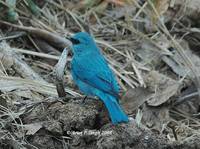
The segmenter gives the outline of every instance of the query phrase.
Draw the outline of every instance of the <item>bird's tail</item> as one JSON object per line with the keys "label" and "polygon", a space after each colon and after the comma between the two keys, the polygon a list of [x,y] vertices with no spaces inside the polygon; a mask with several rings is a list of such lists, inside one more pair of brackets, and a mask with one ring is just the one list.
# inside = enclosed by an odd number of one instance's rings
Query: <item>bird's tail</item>
{"label": "bird's tail", "polygon": [[99,94],[99,98],[103,101],[109,113],[112,123],[115,124],[122,122],[126,122],[130,121],[128,119],[128,117],[124,112],[117,101],[116,97],[114,97],[108,94],[100,92]]}

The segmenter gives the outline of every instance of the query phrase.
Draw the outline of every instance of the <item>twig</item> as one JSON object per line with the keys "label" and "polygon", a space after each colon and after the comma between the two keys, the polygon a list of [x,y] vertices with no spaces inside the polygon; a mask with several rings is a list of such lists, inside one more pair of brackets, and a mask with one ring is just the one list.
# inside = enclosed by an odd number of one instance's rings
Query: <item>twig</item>
{"label": "twig", "polygon": [[20,30],[25,31],[40,38],[45,40],[48,41],[48,42],[56,47],[63,49],[66,47],[71,47],[71,42],[66,39],[62,37],[61,37],[55,33],[54,33],[44,30],[37,28],[22,26],[17,25],[9,23],[10,22],[7,22],[0,20],[0,24],[2,24],[10,26]]}
{"label": "twig", "polygon": [[20,59],[19,55],[17,55],[14,51],[13,52],[11,47],[10,49],[10,46],[3,42],[3,43],[0,44],[0,60],[1,60],[3,64],[8,65],[6,64],[10,64],[16,72],[25,78],[27,78],[35,80],[39,80],[43,82],[47,82],[38,74],[22,60]]}
{"label": "twig", "polygon": [[67,62],[67,60],[68,50],[65,48],[62,53],[59,60],[54,69],[55,77],[56,80],[55,81],[57,92],[59,97],[61,98],[66,96],[66,92],[65,91],[64,86],[63,82],[64,84],[63,78],[64,80],[64,73]]}
{"label": "twig", "polygon": [[56,56],[43,53],[31,51],[30,50],[26,50],[22,49],[13,48],[11,49],[17,53],[21,53],[29,55],[31,55],[39,57],[46,58],[54,60],[59,60],[59,56]]}
{"label": "twig", "polygon": [[27,33],[23,32],[19,32],[19,33],[14,35],[3,37],[0,38],[0,41],[10,39],[17,38],[25,35]]}
{"label": "twig", "polygon": [[[0,90],[3,91],[9,91],[11,86],[11,89],[15,90],[16,89],[31,89],[33,91],[38,92],[42,94],[49,95],[56,97],[57,95],[56,88],[53,84],[36,80],[24,79],[16,77],[6,76],[0,76]],[[80,94],[70,89],[65,88],[65,91],[69,94],[76,97],[78,96],[79,98]]]}
{"label": "twig", "polygon": [[198,92],[196,92],[198,91],[194,92],[179,98],[178,97],[177,101],[172,105],[175,106],[179,105],[188,100],[192,99],[193,97],[197,97],[198,96]]}

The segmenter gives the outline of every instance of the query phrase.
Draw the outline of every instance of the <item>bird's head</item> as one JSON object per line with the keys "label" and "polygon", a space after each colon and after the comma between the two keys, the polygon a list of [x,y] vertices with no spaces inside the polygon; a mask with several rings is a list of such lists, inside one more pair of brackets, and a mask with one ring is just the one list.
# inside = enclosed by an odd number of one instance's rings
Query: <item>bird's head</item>
{"label": "bird's head", "polygon": [[80,54],[85,53],[96,50],[98,49],[96,45],[94,40],[93,39],[88,33],[84,32],[78,32],[80,33],[76,33],[75,35],[68,39],[72,42],[73,47],[72,45],[73,53],[76,54]]}

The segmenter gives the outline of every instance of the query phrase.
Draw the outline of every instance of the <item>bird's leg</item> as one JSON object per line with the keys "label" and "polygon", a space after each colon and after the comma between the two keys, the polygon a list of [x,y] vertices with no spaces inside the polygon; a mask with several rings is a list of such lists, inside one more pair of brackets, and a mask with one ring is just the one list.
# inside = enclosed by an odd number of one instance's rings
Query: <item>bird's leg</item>
{"label": "bird's leg", "polygon": [[87,99],[87,94],[82,101],[82,104],[84,104],[86,99]]}

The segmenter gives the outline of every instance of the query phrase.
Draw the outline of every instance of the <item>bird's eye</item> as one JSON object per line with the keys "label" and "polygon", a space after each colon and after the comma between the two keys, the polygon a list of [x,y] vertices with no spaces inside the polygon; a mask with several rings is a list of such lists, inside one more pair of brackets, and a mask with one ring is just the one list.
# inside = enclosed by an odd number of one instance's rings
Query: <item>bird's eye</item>
{"label": "bird's eye", "polygon": [[75,44],[80,44],[80,41],[76,39],[72,38],[70,38],[70,41],[73,43],[71,44],[77,45]]}

